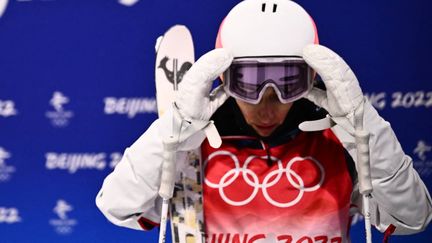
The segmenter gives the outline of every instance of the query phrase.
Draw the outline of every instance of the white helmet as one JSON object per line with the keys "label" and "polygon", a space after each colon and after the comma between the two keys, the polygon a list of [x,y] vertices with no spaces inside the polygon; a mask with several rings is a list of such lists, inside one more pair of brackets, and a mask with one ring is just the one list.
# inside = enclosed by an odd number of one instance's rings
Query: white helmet
{"label": "white helmet", "polygon": [[318,37],[316,27],[314,21],[309,15],[301,6],[294,2],[289,0],[245,0],[236,5],[228,14],[225,18],[220,27],[216,42],[216,48],[222,47],[228,49],[235,57],[286,56],[302,56],[302,51],[305,46],[309,44],[318,44]]}

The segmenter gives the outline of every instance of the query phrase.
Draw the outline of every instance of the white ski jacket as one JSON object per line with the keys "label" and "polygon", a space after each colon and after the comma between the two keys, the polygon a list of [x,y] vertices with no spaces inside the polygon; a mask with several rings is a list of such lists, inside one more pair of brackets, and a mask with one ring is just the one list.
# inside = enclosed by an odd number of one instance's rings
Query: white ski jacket
{"label": "white ski jacket", "polygon": [[[365,102],[364,119],[364,127],[370,134],[370,156],[373,191],[370,203],[371,213],[371,222],[379,231],[383,232],[391,225],[395,226],[395,234],[410,234],[423,231],[432,219],[432,202],[429,192],[413,167],[412,159],[404,153],[389,123],[379,116],[377,112],[369,102]],[[131,146],[125,150],[123,157],[112,173],[106,177],[96,199],[96,204],[109,221],[117,225],[137,229],[148,229],[150,224],[156,226],[160,220],[160,211],[161,199],[158,194],[160,183],[163,147],[162,138],[167,134],[173,119],[174,111],[169,111],[153,123],[143,135]],[[186,151],[190,149],[199,147],[205,137],[202,131],[198,131],[182,142],[177,157],[180,165],[186,156]],[[332,129],[352,158],[356,160],[356,150],[354,138],[337,125]],[[361,207],[362,203],[358,189],[355,185],[351,199],[352,203]]]}

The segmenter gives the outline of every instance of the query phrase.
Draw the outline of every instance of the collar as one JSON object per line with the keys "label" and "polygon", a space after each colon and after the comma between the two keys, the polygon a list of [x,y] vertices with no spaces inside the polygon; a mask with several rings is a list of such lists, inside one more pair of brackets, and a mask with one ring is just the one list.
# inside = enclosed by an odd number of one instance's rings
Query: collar
{"label": "collar", "polygon": [[287,142],[293,139],[300,132],[298,126],[301,122],[324,118],[327,113],[324,109],[318,107],[311,102],[305,99],[301,99],[294,102],[283,123],[268,137],[262,137],[258,135],[252,127],[247,124],[234,98],[231,97],[219,108],[211,118],[214,122],[221,136],[247,136],[252,138],[257,142],[247,142],[247,147],[256,147],[252,145],[255,145],[262,148],[261,141],[268,145],[270,148]]}

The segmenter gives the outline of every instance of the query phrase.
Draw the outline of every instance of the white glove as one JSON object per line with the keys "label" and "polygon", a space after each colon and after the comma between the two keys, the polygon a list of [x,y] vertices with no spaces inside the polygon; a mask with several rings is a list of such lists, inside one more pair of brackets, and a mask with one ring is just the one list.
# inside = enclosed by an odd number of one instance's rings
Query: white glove
{"label": "white glove", "polygon": [[197,148],[201,144],[205,137],[207,137],[211,146],[216,148],[221,145],[221,139],[213,122],[209,120],[215,111],[225,102],[228,97],[221,86],[217,88],[210,93],[212,87],[213,81],[229,67],[233,58],[231,54],[224,49],[220,48],[211,51],[201,57],[186,73],[178,90],[175,95],[175,107],[161,117],[161,128],[160,132],[163,139],[164,143],[176,143],[181,145],[175,149],[185,151]]}
{"label": "white glove", "polygon": [[[326,87],[326,91],[320,89],[315,87],[311,90],[309,94],[305,97],[317,105],[327,110],[332,117],[332,120],[341,125],[350,132],[353,132],[354,112],[364,103],[364,97],[356,77],[350,68],[341,57],[326,47],[319,45],[307,45],[303,51],[303,58],[322,78]],[[347,122],[349,122],[350,127],[347,127]]]}
{"label": "white glove", "polygon": [[[412,159],[404,153],[389,123],[379,116],[377,112],[369,102],[365,101],[357,79],[351,69],[337,54],[325,47],[317,45],[309,45],[303,51],[303,58],[322,78],[326,87],[326,91],[315,88],[305,97],[327,110],[331,116],[331,120],[353,135],[357,135],[357,131],[354,131],[353,125],[358,125],[357,115],[364,112],[363,123],[364,130],[369,133],[369,139],[370,173],[369,179],[364,173],[365,165],[361,163],[358,151],[365,148],[358,146],[358,141],[344,136],[337,136],[355,161],[359,177],[359,183],[367,182],[371,177],[373,186],[373,196],[370,200],[371,223],[383,233],[391,225],[396,226],[396,234],[410,234],[424,230],[432,218],[432,201],[427,189],[412,166]],[[354,198],[354,204],[365,207],[359,198]],[[324,127],[317,123],[313,125],[309,124],[305,127]],[[354,191],[354,196],[359,192]],[[354,124],[354,118],[356,118],[356,124]],[[369,188],[365,187],[365,191]]]}
{"label": "white glove", "polygon": [[210,92],[214,80],[224,72],[230,65],[233,58],[231,54],[224,49],[220,48],[211,51],[202,56],[188,71],[183,78],[181,89],[176,93],[175,102],[181,116],[188,121],[195,120],[208,121],[212,115],[226,100],[229,97],[222,88],[218,87],[210,94]]}

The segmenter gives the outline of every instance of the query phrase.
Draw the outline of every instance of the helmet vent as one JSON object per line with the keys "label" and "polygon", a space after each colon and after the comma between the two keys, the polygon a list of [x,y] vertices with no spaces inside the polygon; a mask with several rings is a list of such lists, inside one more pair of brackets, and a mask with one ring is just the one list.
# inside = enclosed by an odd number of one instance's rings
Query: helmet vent
{"label": "helmet vent", "polygon": [[265,12],[266,4],[267,3],[263,3],[262,6],[262,12]]}
{"label": "helmet vent", "polygon": [[273,4],[273,13],[276,12],[277,8],[277,4]]}

